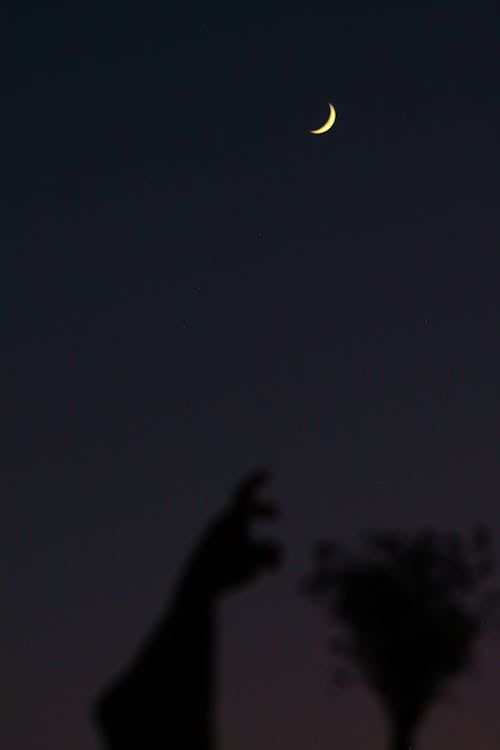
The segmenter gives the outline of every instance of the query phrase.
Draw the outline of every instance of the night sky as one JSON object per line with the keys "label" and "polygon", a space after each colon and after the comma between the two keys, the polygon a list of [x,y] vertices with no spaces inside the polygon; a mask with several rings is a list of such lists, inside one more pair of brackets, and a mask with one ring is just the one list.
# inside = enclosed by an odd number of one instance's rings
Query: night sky
{"label": "night sky", "polygon": [[[219,729],[221,750],[385,749],[385,728],[379,706],[361,684],[338,697],[329,689],[328,626],[314,606],[297,593],[298,581],[309,569],[309,549],[318,537],[352,538],[363,527],[413,529],[427,524],[465,532],[476,519],[488,523],[499,541],[499,330],[497,20],[493,0],[416,2],[285,3],[146,3],[142,4],[5,2],[0,13],[1,84],[0,147],[1,420],[2,424],[0,526],[2,607],[0,745],[11,750],[96,750],[99,742],[88,712],[94,696],[125,664],[164,607],[182,564],[207,519],[222,508],[234,483],[247,471],[264,464],[273,471],[272,494],[283,511],[276,530],[287,551],[282,571],[229,598],[221,610]],[[500,731],[499,643],[486,644],[480,666],[429,716],[421,734],[421,750],[494,750]],[[326,135],[310,135],[328,115],[328,101],[337,109],[337,122]]]}

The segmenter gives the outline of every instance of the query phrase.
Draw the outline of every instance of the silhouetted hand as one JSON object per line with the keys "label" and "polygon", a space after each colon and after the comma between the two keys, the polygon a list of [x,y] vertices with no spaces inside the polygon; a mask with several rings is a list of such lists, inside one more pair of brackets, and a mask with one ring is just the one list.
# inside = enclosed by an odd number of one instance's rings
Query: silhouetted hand
{"label": "silhouetted hand", "polygon": [[108,750],[155,750],[160,747],[181,750],[213,750],[215,746],[213,719],[215,683],[216,637],[216,608],[218,595],[247,583],[264,570],[274,568],[281,558],[277,542],[269,540],[257,540],[251,537],[251,524],[258,519],[273,519],[277,514],[274,505],[257,497],[257,492],[269,479],[267,471],[259,470],[246,477],[235,489],[228,508],[213,522],[197,547],[182,578],[173,602],[125,673],[96,702],[96,718]]}
{"label": "silhouetted hand", "polygon": [[275,568],[281,560],[281,549],[275,540],[255,540],[251,534],[251,523],[259,519],[274,519],[278,514],[275,506],[271,502],[257,498],[257,491],[270,480],[267,470],[258,470],[249,475],[238,485],[233,493],[228,509],[221,514],[209,529],[195,554],[188,576],[201,577],[210,592],[214,595],[225,592],[245,584],[250,581],[261,572]]}

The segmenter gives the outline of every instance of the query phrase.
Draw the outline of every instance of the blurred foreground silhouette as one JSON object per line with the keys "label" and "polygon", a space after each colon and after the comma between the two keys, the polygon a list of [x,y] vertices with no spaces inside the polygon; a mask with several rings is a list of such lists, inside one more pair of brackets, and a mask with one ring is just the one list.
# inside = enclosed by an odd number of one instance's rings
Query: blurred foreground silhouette
{"label": "blurred foreground silhouette", "polygon": [[[412,534],[393,532],[371,532],[364,535],[362,548],[356,553],[330,541],[317,545],[313,571],[304,582],[304,593],[321,603],[333,621],[336,630],[331,646],[361,675],[380,698],[390,729],[390,750],[415,750],[415,735],[428,709],[452,681],[472,663],[476,642],[489,625],[499,603],[498,592],[491,588],[493,565],[491,541],[486,529],[479,526],[470,538],[428,530]],[[213,719],[216,688],[217,604],[221,596],[252,581],[259,573],[276,567],[281,557],[276,542],[252,539],[251,523],[258,518],[274,519],[277,511],[271,503],[257,499],[257,492],[268,479],[267,473],[259,470],[245,479],[235,490],[228,509],[215,519],[196,548],[177,587],[171,606],[125,672],[99,698],[94,709],[98,727],[108,750],[175,750],[215,750],[216,742]],[[343,668],[334,674],[338,681],[350,673]]]}
{"label": "blurred foreground silhouette", "polygon": [[[428,530],[414,534],[372,532],[365,535],[363,549],[354,554],[337,544],[325,541],[316,547],[314,572],[306,579],[304,588],[307,595],[320,602],[332,619],[335,629],[331,648],[358,672],[379,697],[385,710],[391,734],[390,750],[414,750],[417,729],[430,705],[443,691],[449,682],[471,664],[476,641],[487,626],[497,599],[497,593],[487,588],[493,572],[491,542],[486,529],[480,526],[468,541],[456,534],[446,534]],[[340,681],[350,675],[342,668],[335,675]]]}
{"label": "blurred foreground silhouette", "polygon": [[178,750],[213,750],[215,746],[213,714],[216,650],[216,606],[220,596],[249,582],[262,571],[276,567],[281,553],[275,541],[254,541],[250,534],[250,523],[257,518],[275,518],[276,510],[272,504],[257,499],[256,492],[268,479],[267,472],[259,471],[246,478],[234,493],[229,509],[216,519],[202,539],[189,562],[175,594],[171,608],[159,624],[129,668],[98,700],[96,706],[96,720],[108,750],[148,750],[155,748]]}

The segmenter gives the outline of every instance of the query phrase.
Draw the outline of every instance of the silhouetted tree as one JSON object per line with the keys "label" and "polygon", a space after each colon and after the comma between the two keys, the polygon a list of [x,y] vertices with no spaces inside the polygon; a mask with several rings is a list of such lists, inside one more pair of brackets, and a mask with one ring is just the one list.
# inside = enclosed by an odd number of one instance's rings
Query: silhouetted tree
{"label": "silhouetted tree", "polygon": [[305,592],[322,604],[332,618],[335,628],[332,648],[358,672],[378,695],[385,709],[391,731],[391,750],[407,750],[413,748],[417,728],[430,704],[437,698],[449,681],[470,665],[476,640],[487,623],[495,593],[487,591],[486,584],[493,570],[490,538],[485,527],[479,527],[468,541],[458,535],[427,530],[413,534],[372,532],[365,534],[363,547],[356,554],[332,542],[319,543],[315,551],[315,570],[305,581]]}

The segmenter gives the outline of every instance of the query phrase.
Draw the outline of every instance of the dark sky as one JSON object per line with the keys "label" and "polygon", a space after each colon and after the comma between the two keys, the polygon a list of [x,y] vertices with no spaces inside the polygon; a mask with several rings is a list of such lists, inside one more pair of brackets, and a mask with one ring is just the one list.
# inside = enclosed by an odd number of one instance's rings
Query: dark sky
{"label": "dark sky", "polygon": [[[497,22],[493,1],[376,2],[312,3],[196,3],[47,3],[6,1],[0,12],[1,86],[0,147],[1,420],[2,424],[0,525],[2,607],[0,745],[11,750],[93,750],[99,746],[87,713],[93,696],[129,657],[161,610],[192,542],[208,518],[222,507],[235,480],[258,464],[272,466],[274,495],[284,511],[278,532],[288,551],[283,572],[228,601],[222,612],[220,750],[383,749],[386,731],[377,704],[359,687],[337,699],[328,691],[327,624],[296,592],[298,579],[308,570],[310,545],[321,535],[351,538],[360,528],[437,526],[464,531],[479,518],[498,535],[499,324]],[[430,717],[422,733],[422,750],[492,750],[500,732],[499,645],[488,645],[482,668]],[[337,108],[337,122],[326,136],[308,134],[325,120],[329,101]]]}

